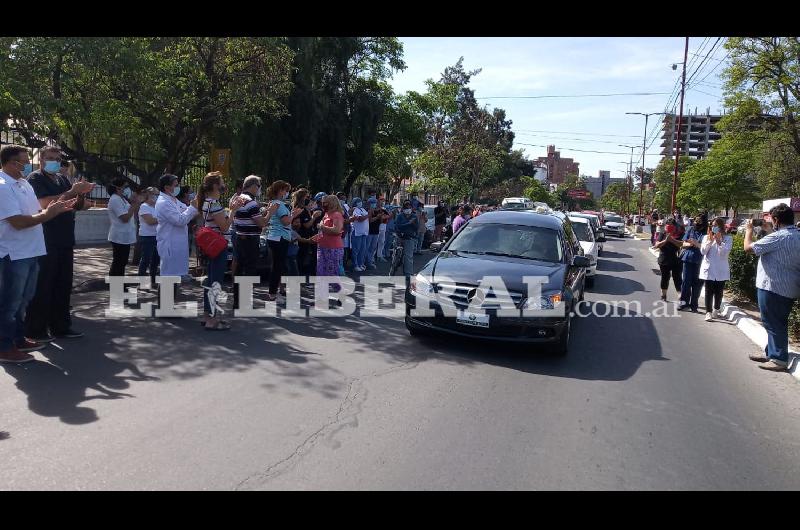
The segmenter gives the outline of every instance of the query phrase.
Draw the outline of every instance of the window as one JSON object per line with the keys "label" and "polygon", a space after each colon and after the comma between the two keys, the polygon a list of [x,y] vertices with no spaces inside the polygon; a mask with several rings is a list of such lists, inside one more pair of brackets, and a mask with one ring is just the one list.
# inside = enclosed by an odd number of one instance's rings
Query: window
{"label": "window", "polygon": [[471,254],[499,255],[551,262],[562,262],[563,252],[557,232],[543,227],[515,225],[493,224],[466,225],[459,231],[448,247],[449,251]]}

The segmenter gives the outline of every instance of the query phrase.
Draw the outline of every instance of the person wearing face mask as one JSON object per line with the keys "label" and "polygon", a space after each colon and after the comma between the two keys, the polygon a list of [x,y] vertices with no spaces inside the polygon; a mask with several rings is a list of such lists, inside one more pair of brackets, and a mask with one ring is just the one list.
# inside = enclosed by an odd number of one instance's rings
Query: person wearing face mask
{"label": "person wearing face mask", "polygon": [[138,196],[133,196],[128,181],[123,178],[115,178],[107,188],[110,197],[107,209],[110,221],[108,236],[108,241],[112,243],[113,257],[108,276],[125,276],[125,269],[129,257],[131,245],[136,243],[136,227],[134,219],[138,212],[142,201]]}
{"label": "person wearing face mask", "polygon": [[39,258],[47,253],[41,224],[72,208],[77,200],[55,201],[42,208],[25,176],[31,170],[28,150],[21,146],[7,145],[0,148],[0,363],[23,363],[35,360],[27,352],[37,350],[46,345],[25,337],[25,311],[36,290],[38,276]]}
{"label": "person wearing face mask", "polygon": [[[280,206],[276,203],[271,204],[269,208],[262,208],[258,201],[262,193],[261,188],[261,178],[255,175],[251,175],[244,179],[242,190],[237,200],[242,205],[235,209],[234,218],[234,225],[237,253],[237,267],[234,275],[254,276],[258,275],[259,250],[260,236],[262,231],[267,225],[272,215]],[[239,309],[239,289],[237,283],[234,288],[234,307]]]}
{"label": "person wearing face mask", "polygon": [[419,225],[419,219],[412,207],[411,201],[405,200],[401,211],[395,220],[395,230],[403,245],[403,267],[404,275],[408,278],[414,273],[413,269],[414,251],[416,247],[416,241]]}
{"label": "person wearing face mask", "polygon": [[58,147],[48,146],[39,151],[40,169],[32,172],[28,176],[28,181],[35,193],[43,209],[54,200],[69,200],[77,198],[73,208],[49,220],[42,225],[47,253],[39,259],[39,268],[36,293],[29,305],[26,315],[26,328],[28,336],[40,342],[51,342],[54,336],[61,338],[78,338],[84,335],[73,328],[70,310],[70,302],[73,283],[74,250],[75,242],[75,211],[90,208],[84,196],[93,189],[94,185],[81,179],[73,184],[64,176],[60,174],[62,156]]}
{"label": "person wearing face mask", "polygon": [[299,237],[298,239],[296,259],[298,270],[294,275],[313,276],[316,270],[316,246],[310,239],[315,233],[315,225],[322,217],[323,213],[321,209],[316,209],[316,205],[317,201],[324,197],[325,193],[318,193],[313,200],[309,197],[309,192],[304,189],[300,189],[293,194],[292,199],[292,204],[294,209],[301,208],[300,214],[296,218],[300,224],[296,230]]}
{"label": "person wearing face mask", "polygon": [[702,284],[699,276],[702,257],[700,249],[703,236],[707,229],[707,220],[701,214],[694,219],[694,225],[686,231],[683,239],[681,259],[683,263],[683,273],[681,295],[681,300],[678,311],[688,309],[694,312],[698,312],[699,297]]}
{"label": "person wearing face mask", "polygon": [[305,210],[301,207],[295,207],[291,212],[284,202],[289,196],[291,185],[287,182],[278,179],[268,188],[267,197],[271,202],[270,207],[276,208],[270,219],[269,228],[267,235],[267,239],[272,259],[272,267],[270,272],[269,291],[266,297],[266,301],[276,301],[279,293],[285,297],[285,289],[281,288],[281,280],[286,268],[286,261],[289,245],[292,239],[291,228],[292,220]]}
{"label": "person wearing face mask", "polygon": [[139,220],[139,238],[141,246],[141,253],[138,272],[138,276],[145,276],[149,271],[151,279],[152,288],[156,286],[155,280],[159,259],[156,247],[156,227],[158,223],[155,211],[155,206],[159,193],[156,187],[150,187],[145,190],[146,201],[140,205],[138,214]]}
{"label": "person wearing face mask", "polygon": [[720,217],[716,217],[708,228],[707,234],[702,238],[700,249],[703,258],[701,263],[699,276],[704,282],[706,315],[704,320],[712,321],[715,317],[719,318],[723,292],[726,281],[730,279],[730,272],[728,259],[732,246],[733,238],[725,233],[725,220]]}
{"label": "person wearing face mask", "polygon": [[661,273],[661,280],[660,284],[661,294],[661,300],[666,302],[670,278],[673,280],[676,291],[680,294],[681,288],[681,283],[682,263],[678,257],[677,253],[682,244],[676,231],[675,224],[673,219],[667,219],[667,221],[660,220],[657,225],[657,241],[654,247],[659,250],[659,254],[657,262]]}
{"label": "person wearing face mask", "polygon": [[367,242],[369,230],[369,215],[366,209],[362,207],[363,203],[360,198],[354,198],[351,204],[352,208],[350,219],[352,226],[351,243],[352,249],[353,271],[358,272],[362,272],[366,270],[366,264]]}
{"label": "person wearing face mask", "polygon": [[[211,172],[205,176],[197,195],[197,203],[200,209],[202,226],[223,235],[229,230],[232,220],[226,213],[219,200],[226,191],[221,172]],[[218,331],[230,329],[230,325],[218,317],[216,307],[212,307],[212,302],[209,298],[209,292],[220,292],[224,283],[227,260],[227,248],[215,257],[203,256],[203,260],[206,268],[206,277],[203,283],[205,294],[203,298],[204,304],[204,318],[203,325],[207,331]]]}
{"label": "person wearing face mask", "polygon": [[[317,226],[317,233],[311,238],[317,245],[316,276],[339,276],[344,244],[341,234],[344,229],[344,213],[342,209],[340,200],[335,195],[326,195],[319,201],[324,212],[324,216]],[[339,285],[333,285],[335,291],[339,291]]]}
{"label": "person wearing face mask", "polygon": [[156,234],[157,250],[160,257],[160,275],[165,276],[178,276],[182,278],[188,275],[189,257],[189,247],[187,237],[187,227],[197,214],[196,203],[187,207],[178,201],[177,197],[181,190],[180,181],[177,176],[170,174],[160,176],[159,185],[160,194],[155,206],[156,218],[158,222],[156,226]]}

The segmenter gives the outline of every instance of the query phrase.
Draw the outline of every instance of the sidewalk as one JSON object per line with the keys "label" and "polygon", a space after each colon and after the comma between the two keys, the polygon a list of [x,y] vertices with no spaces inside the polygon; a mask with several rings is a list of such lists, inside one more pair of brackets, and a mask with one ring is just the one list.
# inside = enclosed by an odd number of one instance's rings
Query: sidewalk
{"label": "sidewalk", "polygon": [[[733,324],[758,347],[763,351],[767,344],[768,339],[767,334],[762,325],[759,317],[751,311],[746,311],[732,304],[727,296],[728,295],[724,295],[721,307],[722,314],[725,319]],[[800,380],[800,354],[790,339],[789,352],[789,371],[796,379]],[[659,254],[658,250],[648,247],[650,253],[657,258]],[[701,288],[700,298],[703,299],[705,289]],[[646,238],[636,238],[649,240],[649,233]]]}

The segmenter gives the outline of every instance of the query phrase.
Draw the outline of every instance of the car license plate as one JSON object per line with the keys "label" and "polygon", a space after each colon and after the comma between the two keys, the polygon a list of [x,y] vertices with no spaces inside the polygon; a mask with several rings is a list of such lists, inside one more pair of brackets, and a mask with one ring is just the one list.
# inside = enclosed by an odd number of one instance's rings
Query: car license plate
{"label": "car license plate", "polygon": [[483,314],[473,313],[462,310],[457,312],[456,322],[459,324],[476,327],[489,328],[489,314]]}

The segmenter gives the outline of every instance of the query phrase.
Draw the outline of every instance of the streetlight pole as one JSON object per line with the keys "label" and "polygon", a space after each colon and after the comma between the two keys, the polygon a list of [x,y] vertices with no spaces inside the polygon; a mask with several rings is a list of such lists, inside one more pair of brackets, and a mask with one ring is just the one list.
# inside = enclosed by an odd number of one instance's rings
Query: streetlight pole
{"label": "streetlight pole", "polygon": [[686,72],[686,65],[688,54],[689,37],[685,37],[685,50],[682,74],[682,79],[680,103],[679,116],[677,130],[677,136],[674,171],[672,187],[671,202],[671,208],[670,212],[674,212],[676,207],[676,201],[677,183],[679,162],[680,146],[682,123],[684,100]]}
{"label": "streetlight pole", "polygon": [[643,190],[645,170],[646,140],[648,119],[650,115],[665,115],[668,113],[662,112],[647,113],[635,112],[627,112],[624,114],[633,115],[643,115],[645,118],[645,124],[643,140],[642,165],[642,175],[640,179],[640,191],[639,212],[639,216],[643,215]]}
{"label": "streetlight pole", "polygon": [[636,146],[630,146],[626,145],[618,144],[619,147],[631,148],[631,155],[630,159],[629,166],[628,178],[626,184],[626,215],[631,213],[629,209],[630,201],[630,197],[632,190],[632,168],[633,152]]}

